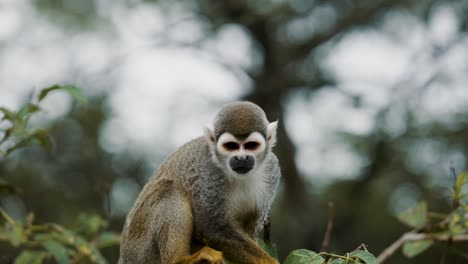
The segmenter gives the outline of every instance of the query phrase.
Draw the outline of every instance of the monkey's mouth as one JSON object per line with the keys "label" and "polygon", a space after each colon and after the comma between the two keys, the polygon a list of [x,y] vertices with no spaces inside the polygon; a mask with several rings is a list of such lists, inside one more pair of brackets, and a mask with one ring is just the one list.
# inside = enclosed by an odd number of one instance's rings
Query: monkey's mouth
{"label": "monkey's mouth", "polygon": [[237,173],[241,174],[245,174],[252,170],[253,166],[238,166],[236,167],[231,167],[233,171],[235,171]]}

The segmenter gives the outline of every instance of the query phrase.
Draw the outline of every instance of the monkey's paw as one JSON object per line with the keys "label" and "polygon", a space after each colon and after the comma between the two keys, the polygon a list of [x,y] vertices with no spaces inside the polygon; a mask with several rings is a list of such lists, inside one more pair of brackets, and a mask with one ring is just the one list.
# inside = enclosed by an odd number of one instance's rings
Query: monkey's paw
{"label": "monkey's paw", "polygon": [[190,261],[187,263],[192,264],[224,264],[223,256],[222,252],[213,249],[207,246],[206,246],[201,249],[191,256]]}

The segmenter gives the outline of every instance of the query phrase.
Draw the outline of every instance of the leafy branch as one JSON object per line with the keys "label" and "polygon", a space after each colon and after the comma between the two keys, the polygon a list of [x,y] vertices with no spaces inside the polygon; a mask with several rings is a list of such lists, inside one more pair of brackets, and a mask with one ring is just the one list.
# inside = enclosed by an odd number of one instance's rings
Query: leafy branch
{"label": "leafy branch", "polygon": [[[451,189],[452,209],[449,213],[445,214],[430,212],[425,201],[421,201],[417,205],[398,215],[397,218],[406,225],[413,228],[414,230],[406,233],[388,247],[382,251],[378,258],[379,263],[383,263],[387,260],[400,248],[402,248],[403,254],[409,258],[415,257],[428,249],[436,242],[446,242],[449,248],[452,247],[452,242],[464,242],[468,241],[468,205],[464,202],[464,198],[468,197],[468,193],[463,191],[468,181],[468,173],[461,173],[457,177],[452,166],[450,171],[454,181],[453,189]],[[467,253],[451,250],[450,251],[464,258],[468,259]],[[448,252],[444,252],[441,263],[445,263],[445,254]]]}
{"label": "leafy branch", "polygon": [[309,250],[303,249],[296,250],[290,253],[284,263],[285,264],[296,264],[300,263],[321,264],[378,264],[377,260],[374,255],[373,255],[364,248],[363,250],[359,249],[346,254],[342,256],[337,254],[329,253],[325,252],[317,253]]}
{"label": "leafy branch", "polygon": [[[344,255],[340,255],[332,253],[324,252],[317,253],[313,251],[305,249],[300,249],[292,251],[285,260],[283,264],[299,264],[303,263],[312,264],[378,264],[377,260],[374,255],[367,251],[366,245],[362,245],[355,250]],[[277,259],[276,245],[269,241],[269,233],[270,223],[268,217],[267,220],[264,224],[264,240],[260,240],[259,243],[260,247],[268,253],[273,258]],[[334,207],[333,203],[329,203],[329,217],[323,244],[322,245],[322,251],[328,246],[328,242],[332,231],[333,213]]]}
{"label": "leafy branch", "polygon": [[[414,230],[404,233],[402,236],[389,246],[376,258],[362,245],[356,250],[346,254],[342,255],[324,252],[318,253],[305,249],[295,250],[289,254],[284,264],[297,264],[301,263],[316,264],[345,264],[361,263],[372,264],[383,263],[391,257],[395,252],[401,248],[404,255],[408,258],[412,258],[422,253],[428,249],[436,242],[440,242],[447,243],[447,247],[441,258],[441,263],[445,263],[446,255],[448,253],[456,254],[468,260],[468,254],[451,246],[453,242],[468,242],[468,204],[463,200],[468,197],[468,192],[465,191],[468,184],[468,173],[462,173],[457,176],[452,166],[450,171],[455,183],[451,191],[452,208],[449,212],[444,214],[429,211],[428,206],[426,201],[421,201],[413,207],[395,216],[400,221]],[[333,225],[333,205],[329,203],[329,218],[324,240],[322,244],[322,250],[326,250]],[[259,242],[261,247],[273,257],[278,256],[274,246],[268,240]]]}
{"label": "leafy branch", "polygon": [[53,143],[48,130],[43,128],[39,129],[29,129],[29,121],[31,116],[41,111],[39,103],[45,99],[51,92],[60,90],[68,93],[81,104],[86,104],[87,100],[81,90],[74,86],[70,85],[54,85],[40,91],[36,98],[22,106],[19,110],[15,111],[8,109],[4,107],[0,107],[0,113],[4,115],[0,120],[1,127],[6,127],[4,128],[0,128],[0,143],[0,155],[6,156],[16,150],[32,145],[40,145],[49,151],[52,149]]}
{"label": "leafy branch", "polygon": [[78,223],[73,230],[71,230],[57,224],[46,224],[40,225],[34,224],[34,216],[31,212],[26,219],[26,225],[15,221],[0,207],[0,215],[5,221],[4,225],[0,229],[0,239],[7,242],[16,247],[28,248],[27,250],[23,250],[15,260],[15,264],[31,263],[32,259],[37,263],[42,263],[42,261],[53,257],[60,264],[64,264],[77,263],[78,260],[85,257],[94,263],[103,264],[107,263],[99,251],[100,248],[118,245],[120,241],[120,237],[116,234],[109,232],[103,231],[107,226],[107,222],[97,215],[82,214],[78,219]]}
{"label": "leafy branch", "polygon": [[[15,260],[14,264],[33,263],[41,263],[51,258],[60,264],[66,264],[79,263],[84,258],[93,263],[103,264],[108,263],[101,254],[99,249],[120,244],[120,236],[114,233],[105,230],[109,224],[98,215],[81,214],[74,228],[68,229],[55,223],[45,224],[34,224],[34,214],[30,213],[24,221],[15,221],[4,209],[0,208],[0,219],[3,219],[3,223],[0,227],[0,241],[6,241],[14,247],[19,247],[23,249],[20,254]],[[54,143],[48,129],[43,128],[35,129],[29,129],[29,123],[30,117],[41,110],[39,104],[53,91],[64,91],[68,93],[81,104],[87,104],[87,99],[77,87],[69,85],[54,85],[40,91],[36,98],[22,106],[19,110],[15,111],[0,106],[0,113],[4,114],[0,121],[1,126],[0,133],[0,155],[7,156],[14,151],[32,145],[38,145],[50,151]],[[15,195],[21,192],[16,188],[0,178],[0,191]]]}

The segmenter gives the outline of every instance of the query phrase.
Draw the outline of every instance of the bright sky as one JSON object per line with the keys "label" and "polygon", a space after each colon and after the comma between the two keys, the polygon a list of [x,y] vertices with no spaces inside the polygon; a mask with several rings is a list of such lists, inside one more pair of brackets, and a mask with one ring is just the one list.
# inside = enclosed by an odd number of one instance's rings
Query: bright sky
{"label": "bright sky", "polygon": [[[192,19],[189,11],[180,6],[167,13],[150,4],[137,4],[130,9],[104,0],[98,12],[112,22],[85,32],[71,31],[37,12],[27,0],[0,0],[0,104],[14,109],[33,91],[57,83],[74,83],[84,88],[90,96],[104,90],[111,90],[109,101],[112,108],[112,117],[103,128],[100,142],[110,152],[130,151],[147,156],[150,161],[155,148],[170,152],[191,138],[201,135],[203,126],[208,125],[218,107],[247,93],[252,85],[241,69],[256,67],[261,58],[255,57],[249,37],[239,26],[227,25],[217,34],[201,44],[201,49],[184,45],[175,46],[163,41],[168,38],[179,43],[195,43],[205,37],[203,23]],[[447,88],[447,82],[435,83],[416,104],[421,122],[436,119],[449,123],[454,114],[465,111],[468,100],[468,74],[468,41],[462,41],[441,59],[439,64],[432,63],[433,54],[422,53],[430,45],[444,46],[456,37],[459,26],[453,8],[439,8],[431,17],[428,28],[407,14],[397,13],[387,16],[383,31],[369,30],[355,32],[344,37],[324,58],[324,68],[337,77],[341,91],[331,87],[322,89],[309,100],[299,94],[291,98],[287,111],[286,126],[298,147],[298,165],[302,172],[315,180],[354,177],[366,163],[366,159],[356,154],[349,145],[335,137],[338,130],[367,136],[374,128],[374,117],[379,110],[390,104],[398,105],[397,99],[413,91],[395,88],[402,81],[408,79],[412,82],[404,87],[419,87],[431,73],[436,72],[451,79]],[[56,94],[46,100],[46,116],[53,118],[64,114],[70,106],[70,100],[66,95]],[[404,132],[398,106],[387,128],[396,134]],[[355,108],[344,93],[351,93],[362,97],[363,107]],[[117,184],[112,194],[119,193],[118,185],[129,185],[124,181]],[[423,157],[418,162],[433,162],[431,157]]]}

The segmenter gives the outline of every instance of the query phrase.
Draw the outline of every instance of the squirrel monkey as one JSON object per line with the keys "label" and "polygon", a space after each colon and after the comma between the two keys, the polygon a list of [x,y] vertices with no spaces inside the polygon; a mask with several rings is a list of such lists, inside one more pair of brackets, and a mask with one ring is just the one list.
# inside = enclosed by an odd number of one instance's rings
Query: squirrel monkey
{"label": "squirrel monkey", "polygon": [[255,104],[248,102],[235,102],[223,106],[216,115],[214,122],[214,130],[205,127],[205,135],[186,143],[166,160],[143,188],[127,217],[122,236],[119,264],[159,263],[166,264],[180,264],[203,263],[220,264],[225,262],[243,264],[277,264],[278,262],[261,249],[255,242],[256,235],[268,212],[280,177],[280,169],[277,157],[271,152],[276,140],[277,121],[269,123],[263,110]]}

